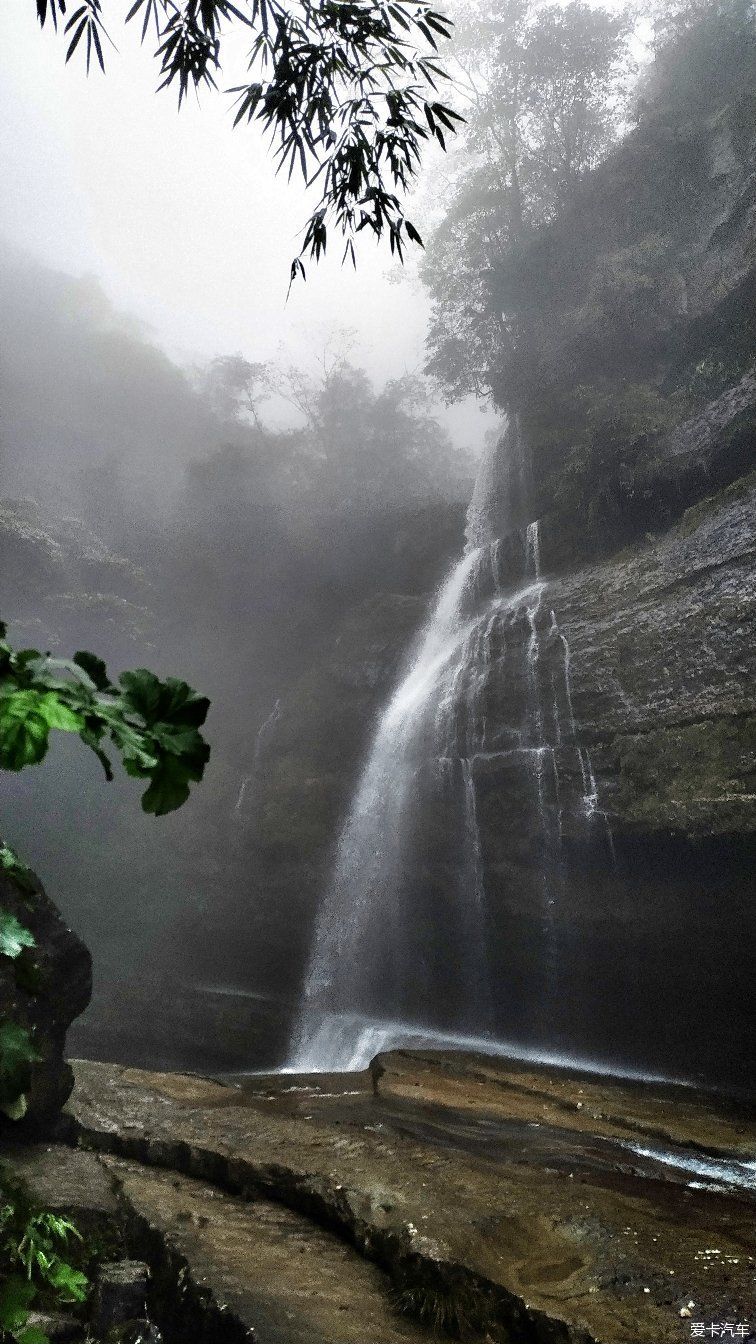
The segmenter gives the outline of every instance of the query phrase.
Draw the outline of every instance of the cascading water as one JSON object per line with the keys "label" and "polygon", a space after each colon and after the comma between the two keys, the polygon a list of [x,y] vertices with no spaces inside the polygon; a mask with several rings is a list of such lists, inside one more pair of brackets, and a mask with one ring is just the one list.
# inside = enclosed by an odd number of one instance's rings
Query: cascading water
{"label": "cascading water", "polygon": [[[401,679],[382,714],[338,844],[333,876],[320,910],[288,1067],[302,1072],[362,1068],[379,1048],[413,1039],[491,1040],[496,1031],[477,769],[494,758],[511,758],[532,786],[542,881],[541,985],[545,1010],[552,1011],[558,977],[555,913],[560,881],[561,814],[555,746],[565,735],[556,686],[546,696],[541,666],[544,647],[557,641],[564,652],[564,688],[567,704],[566,734],[574,740],[568,645],[553,616],[545,630],[538,523],[498,541],[494,530],[507,531],[496,489],[498,447],[483,462],[468,513],[466,550],[445,581]],[[487,699],[492,666],[503,667],[513,655],[525,660],[511,671],[524,685],[521,721],[505,730],[487,719]],[[509,473],[521,489],[523,474],[521,451]],[[446,877],[441,890],[433,876],[440,865]]]}

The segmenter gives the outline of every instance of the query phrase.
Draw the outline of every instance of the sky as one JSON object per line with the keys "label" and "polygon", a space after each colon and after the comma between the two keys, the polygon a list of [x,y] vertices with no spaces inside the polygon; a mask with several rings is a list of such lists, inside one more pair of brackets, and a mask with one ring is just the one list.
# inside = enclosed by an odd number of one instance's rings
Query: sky
{"label": "sky", "polygon": [[[0,30],[3,57],[0,78],[0,165],[4,190],[0,199],[0,233],[53,267],[76,274],[96,274],[114,303],[146,324],[152,337],[182,364],[201,363],[219,354],[240,352],[254,361],[274,357],[283,344],[293,360],[309,361],[334,327],[355,331],[354,358],[378,380],[421,369],[428,303],[412,268],[399,277],[387,253],[369,242],[361,249],[357,273],[334,256],[318,267],[309,265],[307,284],[297,284],[287,302],[288,272],[308,210],[304,189],[275,176],[264,141],[255,128],[232,128],[231,96],[204,94],[199,105],[191,97],[179,114],[173,90],[156,94],[157,70],[149,45],[140,48],[136,23],[125,30],[118,20],[126,6],[114,4],[111,28],[119,49],[106,51],[107,75],[95,70],[88,77],[76,56],[66,67],[64,40],[50,28],[39,31],[33,0],[3,0]],[[491,422],[470,405],[452,410],[450,424],[455,440],[479,440]],[[232,54],[238,66],[224,71],[224,85],[239,82],[246,40]]]}

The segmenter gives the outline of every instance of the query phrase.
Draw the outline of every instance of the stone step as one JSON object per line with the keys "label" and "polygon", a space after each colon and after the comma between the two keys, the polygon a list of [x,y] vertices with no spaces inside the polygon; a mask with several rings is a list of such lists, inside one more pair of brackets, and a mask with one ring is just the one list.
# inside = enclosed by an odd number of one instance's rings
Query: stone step
{"label": "stone step", "polygon": [[[259,1344],[424,1344],[430,1339],[422,1327],[402,1314],[385,1273],[337,1236],[283,1205],[262,1199],[246,1200],[227,1195],[216,1186],[172,1171],[61,1145],[0,1145],[0,1155],[39,1206],[74,1217],[86,1238],[107,1242],[111,1255],[141,1255],[151,1266],[150,1310],[166,1328],[166,1340],[210,1344],[237,1344],[249,1340]],[[83,1336],[84,1323],[75,1316],[64,1317],[56,1337]]]}
{"label": "stone step", "polygon": [[430,1337],[421,1327],[401,1315],[391,1299],[387,1277],[339,1238],[283,1206],[264,1200],[247,1201],[231,1197],[202,1181],[115,1158],[103,1157],[101,1162],[116,1181],[121,1196],[131,1212],[163,1244],[168,1261],[174,1266],[183,1264],[197,1291],[211,1295],[219,1312],[226,1313],[229,1340],[247,1336],[258,1344],[395,1344],[428,1343]]}

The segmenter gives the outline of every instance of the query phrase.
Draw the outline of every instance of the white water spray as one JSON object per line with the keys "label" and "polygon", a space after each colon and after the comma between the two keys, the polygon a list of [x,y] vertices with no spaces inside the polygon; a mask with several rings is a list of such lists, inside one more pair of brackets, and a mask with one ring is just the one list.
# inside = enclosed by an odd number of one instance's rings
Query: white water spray
{"label": "white water spray", "polygon": [[[519,540],[519,584],[506,591],[500,542],[494,533],[496,473],[491,460],[483,462],[468,514],[465,551],[446,579],[399,682],[380,718],[338,843],[333,876],[319,911],[301,1006],[286,1067],[293,1072],[342,1071],[364,1066],[366,1056],[399,1039],[490,1040],[495,1029],[485,873],[476,767],[502,756],[522,760],[524,782],[530,779],[540,835],[543,1021],[547,1024],[555,1011],[558,985],[557,905],[561,889],[562,814],[555,744],[575,735],[568,646],[552,611],[550,626],[544,621],[540,526],[534,521]],[[493,665],[499,675],[514,653],[516,684],[524,686],[521,724],[487,727],[486,699]],[[562,723],[550,650],[558,640],[563,656],[568,723]],[[446,863],[445,881],[434,886],[432,864]],[[510,574],[518,542],[516,532],[508,538]],[[595,781],[583,791],[597,807]]]}

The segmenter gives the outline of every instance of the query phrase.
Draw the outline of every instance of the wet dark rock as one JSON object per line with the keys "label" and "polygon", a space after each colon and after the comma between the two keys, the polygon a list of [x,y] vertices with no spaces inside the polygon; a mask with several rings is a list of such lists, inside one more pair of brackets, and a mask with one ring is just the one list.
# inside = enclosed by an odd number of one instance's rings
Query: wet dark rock
{"label": "wet dark rock", "polygon": [[31,1311],[28,1316],[25,1328],[31,1331],[40,1331],[54,1344],[80,1344],[87,1338],[87,1330],[82,1321],[62,1313],[52,1313]]}
{"label": "wet dark rock", "polygon": [[0,908],[11,913],[34,935],[36,947],[24,951],[18,959],[0,957],[0,1019],[8,1019],[30,1030],[39,1059],[31,1065],[30,1086],[26,1095],[26,1109],[24,1119],[12,1120],[0,1115],[0,1131],[10,1137],[17,1126],[26,1130],[48,1126],[53,1122],[70,1093],[73,1082],[71,1070],[64,1057],[65,1036],[70,1024],[86,1007],[91,995],[91,960],[88,950],[71,930],[33,875],[18,880],[0,867]]}
{"label": "wet dark rock", "polygon": [[105,1344],[163,1344],[163,1335],[156,1325],[147,1319],[137,1319],[112,1327],[105,1337]]}
{"label": "wet dark rock", "polygon": [[96,1280],[91,1320],[95,1333],[104,1334],[114,1326],[120,1326],[144,1317],[145,1313],[149,1280],[149,1267],[142,1261],[124,1260],[100,1265]]}
{"label": "wet dark rock", "polygon": [[753,1113],[686,1089],[644,1085],[488,1058],[417,1051],[384,1056],[374,1065],[375,1092],[368,1077],[254,1079],[242,1090],[190,1078],[80,1062],[70,1110],[81,1141],[97,1149],[155,1264],[205,1302],[207,1328],[235,1343],[251,1327],[261,1344],[382,1344],[433,1337],[433,1324],[497,1343],[535,1339],[573,1344],[680,1344],[680,1308],[692,1297],[703,1319],[714,1320],[725,1297],[737,1319],[747,1319],[752,1290],[749,1254],[755,1196],[748,1162],[754,1144]]}

